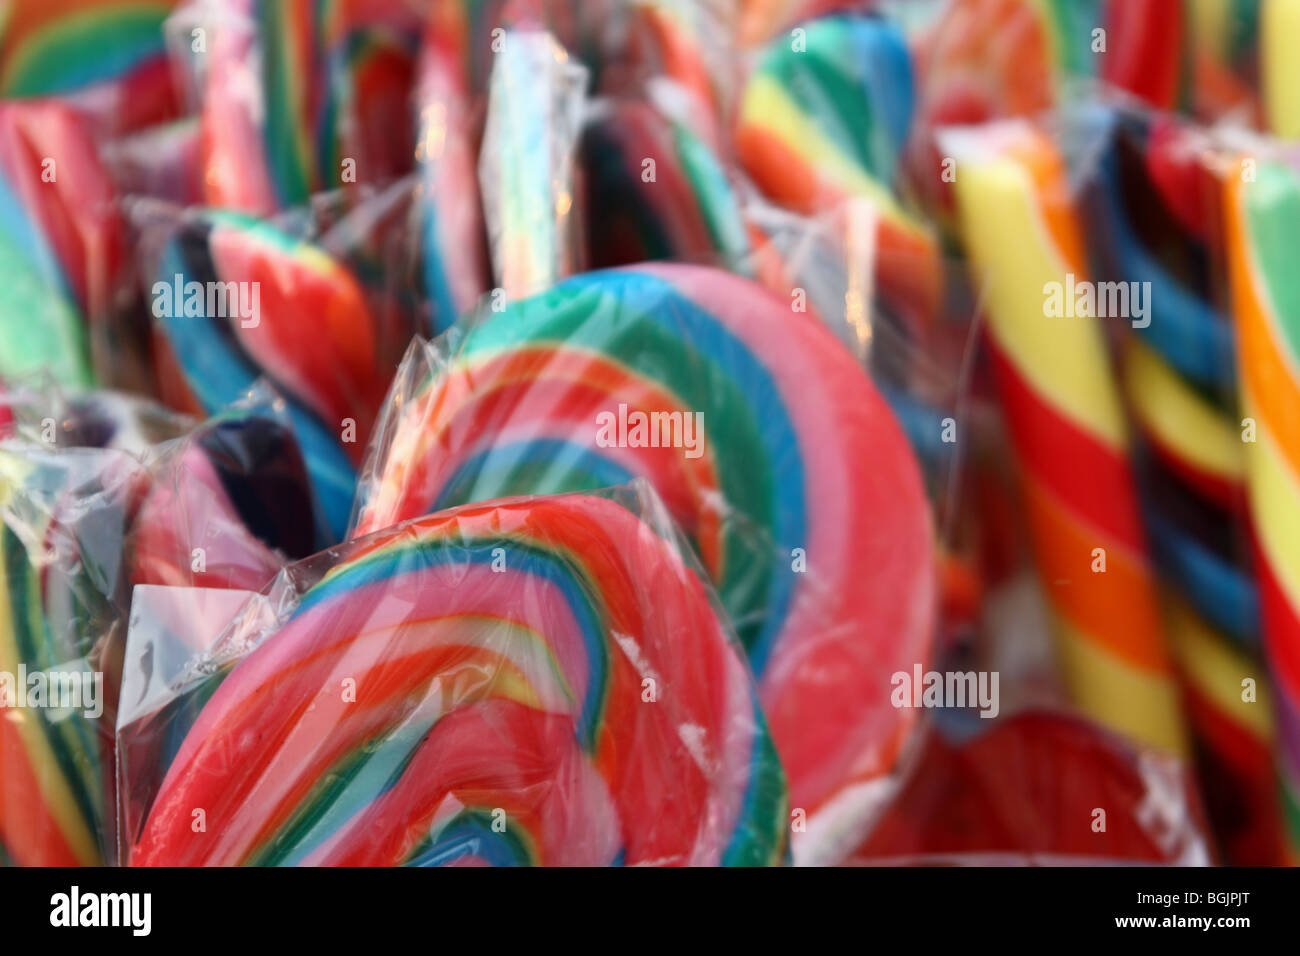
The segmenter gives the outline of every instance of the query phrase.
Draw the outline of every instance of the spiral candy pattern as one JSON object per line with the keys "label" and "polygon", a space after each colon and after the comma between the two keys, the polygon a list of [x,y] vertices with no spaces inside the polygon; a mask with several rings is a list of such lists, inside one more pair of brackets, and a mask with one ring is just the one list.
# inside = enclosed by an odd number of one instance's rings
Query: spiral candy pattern
{"label": "spiral candy pattern", "polygon": [[[760,864],[780,861],[786,824],[783,780],[748,675],[703,587],[670,543],[617,501],[583,495],[477,505],[426,518],[367,539],[309,590],[282,626],[234,668],[202,710],[171,766],[131,856],[136,865],[213,864]],[[191,833],[193,809],[206,810],[207,832]],[[340,682],[355,680],[356,701],[342,700]]]}
{"label": "spiral candy pattern", "polygon": [[[934,598],[930,520],[916,463],[893,417],[849,352],[815,320],[787,312],[780,301],[748,281],[712,270],[678,264],[585,274],[466,326],[455,352],[430,371],[418,352],[400,375],[359,500],[359,534],[449,506],[507,495],[587,490],[644,476],[692,539],[747,649],[797,805],[812,813],[845,788],[889,769],[914,718],[888,705],[888,676],[928,656]],[[615,433],[623,413],[677,415],[682,428],[699,422],[697,457],[682,447],[651,447]]]}
{"label": "spiral candy pattern", "polygon": [[[263,375],[283,394],[328,528],[338,537],[346,527],[354,489],[356,465],[385,386],[379,367],[376,324],[359,283],[344,266],[314,244],[292,238],[269,224],[232,212],[211,211],[185,220],[169,235],[157,267],[153,290],[162,395],[172,406],[209,415],[235,402]],[[225,315],[208,313],[212,289],[227,289]],[[202,290],[202,304],[189,298],[190,283]],[[237,299],[249,314],[255,301],[258,314],[245,316],[231,304]],[[345,440],[348,419],[356,426],[352,443]]]}

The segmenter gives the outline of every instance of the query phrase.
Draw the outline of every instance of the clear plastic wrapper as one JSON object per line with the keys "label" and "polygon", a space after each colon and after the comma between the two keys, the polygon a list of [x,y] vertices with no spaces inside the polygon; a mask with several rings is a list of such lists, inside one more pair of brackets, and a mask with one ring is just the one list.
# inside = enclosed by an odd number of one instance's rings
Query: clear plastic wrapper
{"label": "clear plastic wrapper", "polygon": [[226,2],[195,0],[178,9],[169,22],[179,74],[194,77],[202,132],[202,176],[207,204],[263,216],[302,204],[314,193],[350,183],[382,184],[411,171],[415,132],[410,113],[425,3],[420,0],[339,3],[328,10],[311,5],[249,0]]}
{"label": "clear plastic wrapper", "polygon": [[[606,493],[512,499],[453,509],[363,537],[289,569],[260,595],[250,597],[219,635],[166,611],[205,592],[150,593],[132,624],[124,699],[135,703],[119,716],[124,852],[131,865],[200,864],[770,864],[782,861],[789,830],[784,780],[740,649],[707,584],[658,501],[643,484]],[[189,656],[176,643],[208,646]]]}
{"label": "clear plastic wrapper", "polygon": [[327,194],[273,222],[222,210],[183,210],[143,199],[131,207],[140,240],[140,279],[153,319],[157,394],[172,408],[208,415],[233,402],[259,378],[265,377],[283,398],[312,477],[314,493],[336,538],[343,533],[352,500],[356,468],[394,365],[410,337],[416,318],[408,307],[410,274],[403,269],[408,224],[402,199],[413,184],[407,180],[356,204],[337,194]]}
{"label": "clear plastic wrapper", "polygon": [[579,270],[577,238],[573,223],[575,156],[589,75],[548,32],[515,28],[504,33],[491,76],[487,118],[479,163],[481,193],[497,285],[509,296],[528,296]]}
{"label": "clear plastic wrapper", "polygon": [[928,659],[935,600],[931,518],[914,457],[895,419],[856,360],[814,317],[798,314],[757,285],[721,271],[678,265],[650,265],[579,276],[535,297],[482,311],[430,345],[415,344],[395,382],[359,489],[356,533],[365,534],[444,507],[509,495],[587,490],[638,476],[648,478],[697,548],[759,676],[760,695],[791,780],[793,804],[808,817],[807,852],[835,852],[839,827],[849,826],[871,781],[890,770],[915,716],[888,703],[889,675]]}
{"label": "clear plastic wrapper", "polygon": [[133,398],[92,392],[66,399],[56,393],[15,390],[0,395],[11,425],[0,438],[0,543],[5,571],[0,586],[0,808],[0,843],[5,859],[24,865],[93,864],[114,860],[113,733],[132,586],[158,583],[215,588],[262,588],[289,559],[311,553],[325,537],[290,425],[269,395],[255,394],[200,426]]}
{"label": "clear plastic wrapper", "polygon": [[882,810],[870,833],[847,862],[863,865],[1036,865],[1059,866],[1133,864],[1208,865],[1213,859],[1194,785],[1176,759],[1131,750],[1124,741],[1077,717],[1030,709],[974,728],[930,726],[908,781]]}
{"label": "clear plastic wrapper", "polygon": [[0,444],[0,545],[5,573],[0,587],[0,687],[4,716],[0,723],[0,841],[5,857],[20,865],[91,865],[108,859],[112,803],[107,798],[112,775],[111,733],[116,697],[114,646],[120,652],[125,626],[126,586],[122,557],[132,503],[148,477],[135,458],[116,450],[72,449],[57,451],[12,440]]}

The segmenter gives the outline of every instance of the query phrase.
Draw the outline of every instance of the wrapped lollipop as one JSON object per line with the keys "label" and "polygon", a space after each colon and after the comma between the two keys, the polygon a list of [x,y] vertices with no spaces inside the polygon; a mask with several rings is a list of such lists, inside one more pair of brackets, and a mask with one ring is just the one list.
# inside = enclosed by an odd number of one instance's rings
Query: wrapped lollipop
{"label": "wrapped lollipop", "polygon": [[[0,103],[0,258],[4,271],[0,301],[0,375],[11,376],[44,368],[63,384],[84,386],[90,384],[91,320],[98,320],[101,326],[122,283],[126,254],[124,231],[114,203],[114,191],[84,119],[72,109],[56,102]],[[101,327],[93,332],[98,351],[110,347]],[[114,356],[104,355],[104,365],[111,364]]]}
{"label": "wrapped lollipop", "polygon": [[[615,99],[596,103],[583,131],[580,150],[583,233],[591,266],[601,268],[661,259],[722,266],[746,274],[749,242],[737,194],[717,156],[688,126],[671,118],[651,103],[635,99]],[[654,163],[648,174],[646,162]]]}
{"label": "wrapped lollipop", "polygon": [[1092,310],[1073,318],[1051,318],[1048,295],[1085,276],[1083,247],[1060,156],[1047,136],[1024,123],[1013,122],[951,134],[946,145],[961,167],[956,187],[964,244],[976,273],[985,280],[989,329],[999,393],[1017,457],[1029,533],[1053,615],[1069,691],[1082,709],[1101,723],[1148,744],[1180,752],[1185,743],[1172,662],[1167,650],[1128,451],[1128,438],[1118,390],[1099,322]]}
{"label": "wrapped lollipop", "polygon": [[790,778],[794,804],[808,813],[850,806],[855,788],[889,770],[912,722],[911,712],[889,706],[889,675],[926,658],[934,601],[929,515],[914,461],[902,433],[851,354],[812,318],[791,314],[781,301],[746,281],[718,271],[677,265],[648,266],[577,276],[552,290],[455,329],[444,347],[417,347],[398,376],[359,498],[359,534],[441,508],[505,495],[583,490],[646,476],[695,543],[760,677],[760,694]]}
{"label": "wrapped lollipop", "polygon": [[1267,659],[1273,674],[1277,724],[1277,767],[1290,860],[1300,860],[1300,697],[1300,539],[1295,525],[1300,509],[1295,488],[1300,469],[1300,389],[1294,371],[1300,314],[1300,292],[1290,257],[1300,213],[1300,166],[1294,156],[1251,154],[1250,159],[1259,165],[1251,181],[1232,163],[1225,178],[1225,212],[1233,313],[1237,332],[1242,412],[1246,425],[1255,428],[1245,443],[1246,469]]}
{"label": "wrapped lollipop", "polygon": [[102,731],[112,723],[116,690],[105,674],[109,645],[123,624],[121,557],[130,510],[146,475],[137,462],[121,452],[79,449],[59,452],[10,441],[0,448],[0,555],[6,572],[0,580],[0,720],[0,844],[6,857],[21,865],[90,865],[104,861],[110,841],[108,799],[111,736]]}
{"label": "wrapped lollipop", "polygon": [[131,583],[260,590],[288,560],[304,558],[322,546],[329,535],[316,511],[307,469],[288,419],[254,396],[239,405],[221,412],[186,437],[152,453],[152,481],[134,517],[129,550]]}
{"label": "wrapped lollipop", "polygon": [[[129,830],[132,865],[217,864],[767,864],[781,861],[787,825],[783,777],[738,648],[658,505],[644,493],[619,500],[582,495],[510,500],[456,509],[355,541],[320,568],[297,571],[311,581],[299,590],[283,577],[272,602],[286,608],[252,650],[218,680],[152,794],[139,782],[126,801],[128,815],[148,809]],[[126,724],[121,735],[124,754],[147,745]],[[191,826],[196,807],[204,812],[201,833]]]}
{"label": "wrapped lollipop", "polygon": [[207,40],[202,73],[201,110],[204,181],[208,204],[264,215],[305,202],[314,192],[356,182],[381,183],[409,170],[415,142],[409,112],[422,19],[419,2],[345,2],[318,10],[312,5],[249,0],[220,4],[195,0],[174,18],[184,28],[204,29]]}
{"label": "wrapped lollipop", "polygon": [[899,156],[907,137],[914,107],[912,65],[901,32],[886,21],[863,16],[839,15],[800,24],[801,37],[783,37],[765,48],[746,84],[741,101],[735,144],[743,167],[767,196],[789,208],[806,214],[825,210],[853,197],[869,201],[878,215],[876,274],[883,295],[927,318],[937,309],[941,290],[940,262],[935,237],[894,195]]}
{"label": "wrapped lollipop", "polygon": [[[14,418],[14,435],[0,447],[0,546],[8,571],[0,582],[0,706],[19,708],[19,718],[0,719],[0,843],[9,859],[26,864],[98,863],[113,843],[112,733],[119,696],[122,656],[132,585],[152,583],[225,588],[262,588],[290,558],[309,554],[317,545],[311,493],[290,424],[257,394],[200,426],[155,406],[112,393],[88,392],[66,401],[56,393],[6,393],[4,401]],[[53,698],[55,692],[81,694],[74,707]],[[42,700],[33,696],[40,685],[49,689]]]}
{"label": "wrapped lollipop", "polygon": [[163,27],[165,18],[178,0],[158,0],[148,3],[128,3],[121,0],[53,0],[49,2],[14,4],[0,29],[0,97],[59,97],[89,117],[100,134],[116,134],[170,119],[178,112],[177,94],[167,60]]}
{"label": "wrapped lollipop", "polygon": [[217,211],[190,215],[162,229],[162,247],[150,272],[160,390],[165,402],[183,410],[209,414],[234,401],[262,375],[283,395],[329,528],[341,535],[350,509],[357,460],[387,383],[380,358],[383,338],[364,291],[351,271],[313,242],[296,239],[272,225],[237,214]]}

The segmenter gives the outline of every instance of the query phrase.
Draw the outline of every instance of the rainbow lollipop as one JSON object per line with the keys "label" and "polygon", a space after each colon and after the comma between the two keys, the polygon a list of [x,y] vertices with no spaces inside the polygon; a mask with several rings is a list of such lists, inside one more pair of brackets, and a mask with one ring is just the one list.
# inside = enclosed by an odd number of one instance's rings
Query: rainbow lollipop
{"label": "rainbow lollipop", "polygon": [[928,655],[934,596],[929,515],[915,461],[894,419],[854,359],[816,319],[790,313],[781,301],[748,281],[717,271],[677,264],[586,274],[454,330],[450,356],[417,350],[400,373],[359,500],[359,534],[449,506],[506,495],[585,490],[646,476],[691,537],[748,651],[797,806],[812,814],[863,782],[889,770],[913,721],[912,712],[889,706],[889,678]]}
{"label": "rainbow lollipop", "polygon": [[119,568],[130,505],[144,474],[131,457],[115,452],[90,451],[54,452],[10,442],[0,450],[0,655],[0,841],[6,856],[21,865],[91,865],[101,862],[106,851],[106,768],[111,766],[109,743],[115,696],[105,677],[107,641],[124,618]]}
{"label": "rainbow lollipop", "polygon": [[871,202],[879,216],[877,280],[885,296],[929,315],[937,308],[941,279],[937,245],[931,231],[902,206],[893,193],[899,158],[913,115],[913,67],[899,29],[882,20],[861,16],[832,16],[800,24],[797,37],[783,37],[765,48],[743,91],[735,143],[742,165],[765,194],[788,208],[807,214],[828,210],[853,197]]}
{"label": "rainbow lollipop", "polygon": [[0,97],[61,97],[91,115],[99,132],[112,134],[135,129],[175,117],[178,108],[176,92],[167,60],[163,23],[178,0],[145,0],[131,3],[120,0],[51,0],[39,3],[12,3],[0,25]]}
{"label": "rainbow lollipop", "polygon": [[239,407],[220,413],[184,439],[158,451],[152,482],[134,517],[128,555],[131,583],[260,590],[288,560],[306,557],[324,544],[326,534],[315,511],[307,470],[290,424],[277,418],[270,409]]}
{"label": "rainbow lollipop", "polygon": [[44,368],[64,385],[90,385],[88,319],[103,317],[110,307],[125,261],[125,242],[114,204],[114,192],[84,119],[69,107],[48,101],[0,104],[0,269],[0,375],[14,376]]}
{"label": "rainbow lollipop", "polygon": [[236,401],[259,377],[266,376],[284,397],[321,507],[332,532],[342,534],[350,511],[357,460],[387,383],[377,358],[377,326],[360,287],[351,273],[316,245],[294,239],[270,225],[235,213],[211,212],[187,217],[168,237],[157,265],[152,289],[163,399],[176,408],[210,414]]}
{"label": "rainbow lollipop", "polygon": [[203,178],[209,204],[264,215],[304,203],[311,194],[355,182],[383,182],[409,170],[414,148],[408,101],[415,82],[415,59],[422,24],[416,7],[404,3],[342,2],[323,6],[267,0],[235,0],[204,26],[209,35],[202,103]]}
{"label": "rainbow lollipop", "polygon": [[[785,843],[786,805],[782,774],[742,660],[701,581],[678,554],[666,526],[646,523],[617,501],[581,495],[467,506],[357,541],[260,646],[237,664],[204,706],[172,762],[131,853],[132,865],[220,864],[423,865],[450,864],[766,864],[780,861]],[[191,829],[194,808],[205,810],[205,832]]]}
{"label": "rainbow lollipop", "polygon": [[667,117],[649,103],[628,99],[602,102],[587,120],[580,147],[583,222],[590,263],[595,269],[662,259],[720,266],[744,273],[749,249],[745,223],[734,191],[716,155],[690,128]]}

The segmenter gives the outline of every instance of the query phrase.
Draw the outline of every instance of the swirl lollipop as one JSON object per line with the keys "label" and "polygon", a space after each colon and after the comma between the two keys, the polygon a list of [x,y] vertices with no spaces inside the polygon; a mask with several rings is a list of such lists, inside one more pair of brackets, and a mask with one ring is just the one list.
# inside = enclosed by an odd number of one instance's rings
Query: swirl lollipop
{"label": "swirl lollipop", "polygon": [[106,314],[127,258],[121,224],[113,205],[114,191],[84,119],[72,109],[56,102],[0,103],[0,283],[0,375],[11,376],[44,368],[64,385],[90,385],[88,321]]}
{"label": "swirl lollipop", "polygon": [[913,67],[903,37],[896,27],[878,18],[838,14],[800,24],[794,38],[783,37],[765,48],[743,91],[735,143],[742,165],[766,196],[797,212],[808,214],[829,210],[852,198],[871,203],[877,213],[877,280],[885,297],[929,317],[937,307],[941,284],[938,248],[930,229],[903,207],[894,194],[898,162],[913,116]]}
{"label": "swirl lollipop", "polygon": [[888,704],[889,675],[925,659],[929,646],[934,588],[928,510],[914,459],[896,422],[851,354],[813,318],[791,314],[778,299],[748,281],[718,271],[679,264],[585,274],[462,328],[454,355],[414,353],[399,376],[360,498],[360,534],[451,505],[508,495],[592,489],[642,476],[648,479],[695,543],[760,677],[760,694],[790,778],[794,804],[812,814],[846,791],[890,769],[913,718]]}
{"label": "swirl lollipop", "polygon": [[131,3],[120,0],[52,0],[48,2],[12,4],[6,13],[0,36],[0,97],[62,97],[89,115],[100,133],[115,134],[171,119],[178,111],[176,92],[167,60],[163,22],[178,0],[153,0],[147,3]]}
{"label": "swirl lollipop", "polygon": [[318,497],[330,529],[341,534],[351,506],[356,462],[386,385],[377,356],[377,326],[360,286],[349,270],[314,244],[294,239],[272,226],[235,213],[211,212],[186,219],[166,240],[153,284],[153,309],[157,322],[159,376],[164,399],[176,408],[210,414],[237,400],[260,377],[265,376],[284,397]]}
{"label": "swirl lollipop", "polygon": [[[130,857],[133,865],[220,864],[760,864],[780,861],[785,833],[784,784],[746,670],[702,584],[666,537],[615,501],[583,495],[471,506],[416,521],[354,543],[272,635],[236,665],[203,708],[170,766]],[[190,829],[195,807],[206,812],[206,833]]]}

